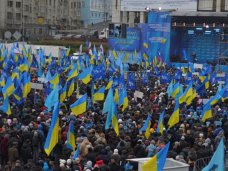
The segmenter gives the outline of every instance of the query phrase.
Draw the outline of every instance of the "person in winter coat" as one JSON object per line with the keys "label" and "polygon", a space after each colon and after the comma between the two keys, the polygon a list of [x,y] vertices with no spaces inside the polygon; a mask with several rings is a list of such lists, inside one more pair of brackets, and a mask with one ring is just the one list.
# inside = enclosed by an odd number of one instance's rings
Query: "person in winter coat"
{"label": "person in winter coat", "polygon": [[24,163],[28,163],[27,162],[28,159],[32,159],[32,152],[31,143],[29,139],[27,139],[23,144],[21,148],[21,151],[20,156],[21,154],[21,159],[22,159]]}
{"label": "person in winter coat", "polygon": [[19,155],[17,147],[17,142],[14,142],[12,148],[11,146],[8,150],[8,154],[9,160],[11,166],[14,167],[15,165],[16,160],[19,158]]}

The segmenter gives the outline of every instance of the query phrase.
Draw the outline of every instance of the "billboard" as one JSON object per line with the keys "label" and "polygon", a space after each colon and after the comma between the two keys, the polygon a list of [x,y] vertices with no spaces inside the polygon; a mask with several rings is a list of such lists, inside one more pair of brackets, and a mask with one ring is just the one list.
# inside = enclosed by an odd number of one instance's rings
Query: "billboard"
{"label": "billboard", "polygon": [[169,55],[170,41],[171,21],[171,17],[169,13],[167,12],[150,12],[148,18],[148,32],[146,33],[147,37],[148,44],[150,51],[148,52],[151,57],[158,56],[162,57],[164,62],[169,62]]}
{"label": "billboard", "polygon": [[156,9],[161,8],[165,10],[169,10],[186,11],[197,11],[197,0],[140,0],[142,1],[136,0],[122,0],[121,3],[121,11],[145,11],[145,8],[148,7],[151,9]]}
{"label": "billboard", "polygon": [[138,51],[140,48],[140,29],[138,28],[127,28],[127,34],[126,38],[122,38],[117,36],[111,37],[110,36],[108,42],[111,49],[114,49],[118,51],[134,51],[134,50]]}

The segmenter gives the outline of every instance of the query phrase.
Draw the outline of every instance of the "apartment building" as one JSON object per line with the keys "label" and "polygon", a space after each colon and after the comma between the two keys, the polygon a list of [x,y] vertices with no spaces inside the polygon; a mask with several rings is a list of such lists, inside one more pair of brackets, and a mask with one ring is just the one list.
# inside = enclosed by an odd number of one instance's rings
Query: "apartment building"
{"label": "apartment building", "polygon": [[59,29],[78,29],[81,25],[81,0],[0,0],[0,38],[4,36],[4,32],[9,31],[13,33],[17,31],[23,34],[25,38],[33,37],[34,38],[38,38],[44,36],[50,35],[52,30]]}

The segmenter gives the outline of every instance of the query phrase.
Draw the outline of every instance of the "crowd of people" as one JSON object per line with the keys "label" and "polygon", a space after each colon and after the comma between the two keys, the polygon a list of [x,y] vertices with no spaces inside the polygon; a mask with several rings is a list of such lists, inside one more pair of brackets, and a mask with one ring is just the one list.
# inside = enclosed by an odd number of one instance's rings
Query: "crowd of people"
{"label": "crowd of people", "polygon": [[[189,164],[189,170],[193,170],[195,162],[199,159],[212,156],[220,140],[224,139],[225,145],[227,145],[228,133],[228,103],[220,101],[216,104],[212,106],[213,117],[202,123],[201,114],[203,107],[203,99],[208,99],[216,94],[218,87],[218,83],[211,84],[204,93],[203,97],[198,95],[189,106],[185,104],[180,105],[180,122],[170,129],[168,129],[167,123],[174,109],[175,101],[172,97],[168,97],[167,90],[169,83],[161,83],[161,77],[150,76],[155,72],[152,66],[150,70],[150,75],[147,83],[145,84],[140,77],[136,81],[136,90],[143,93],[143,98],[135,98],[134,94],[135,90],[127,89],[129,103],[127,108],[122,112],[121,107],[118,108],[119,137],[112,128],[105,130],[105,125],[107,114],[102,114],[103,102],[96,102],[91,105],[84,114],[76,117],[71,111],[69,106],[76,101],[78,92],[75,91],[71,97],[66,98],[60,109],[59,116],[60,123],[59,132],[59,139],[57,144],[49,156],[44,153],[44,144],[51,122],[52,112],[48,112],[44,105],[45,97],[45,91],[32,89],[23,103],[19,105],[10,100],[12,114],[8,116],[0,110],[0,162],[1,166],[0,170],[7,171],[103,171],[134,171],[138,170],[137,164],[126,159],[152,157],[170,141],[170,146],[167,158],[172,158],[178,161]],[[73,159],[74,152],[66,147],[67,135],[70,121],[74,123],[74,130],[76,138],[76,143],[80,148],[79,156]],[[151,119],[150,136],[148,140],[143,133],[140,129],[146,121],[148,114],[152,115]],[[164,124],[165,128],[162,134],[156,131],[159,118],[159,116],[165,109]],[[87,93],[91,99],[91,84],[85,85],[79,80],[79,88],[80,94]],[[157,69],[174,75],[176,69],[173,67],[163,66]],[[98,88],[108,83],[108,79],[96,81],[96,87]],[[33,80],[37,80],[37,75],[32,73]],[[60,79],[66,79],[63,72]],[[182,77],[182,82],[185,82],[186,77]]]}

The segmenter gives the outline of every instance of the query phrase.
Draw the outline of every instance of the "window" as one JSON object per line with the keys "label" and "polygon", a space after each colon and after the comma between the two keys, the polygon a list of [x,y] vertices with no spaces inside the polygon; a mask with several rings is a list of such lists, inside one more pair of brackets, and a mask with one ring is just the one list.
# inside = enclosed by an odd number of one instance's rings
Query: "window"
{"label": "window", "polygon": [[13,1],[8,1],[8,7],[13,7]]}
{"label": "window", "polygon": [[228,0],[221,0],[221,11],[224,12],[228,12]]}
{"label": "window", "polygon": [[42,34],[42,28],[39,28],[39,34]]}
{"label": "window", "polygon": [[13,19],[13,15],[12,12],[7,12],[7,19]]}
{"label": "window", "polygon": [[21,20],[21,13],[16,13],[16,20]]}
{"label": "window", "polygon": [[199,12],[200,11],[216,11],[216,0],[210,0],[212,1],[204,0],[198,0],[198,8],[197,6]]}
{"label": "window", "polygon": [[29,5],[25,5],[24,8],[26,9],[24,9],[27,13],[29,10]]}
{"label": "window", "polygon": [[16,8],[21,8],[21,2],[16,2]]}

